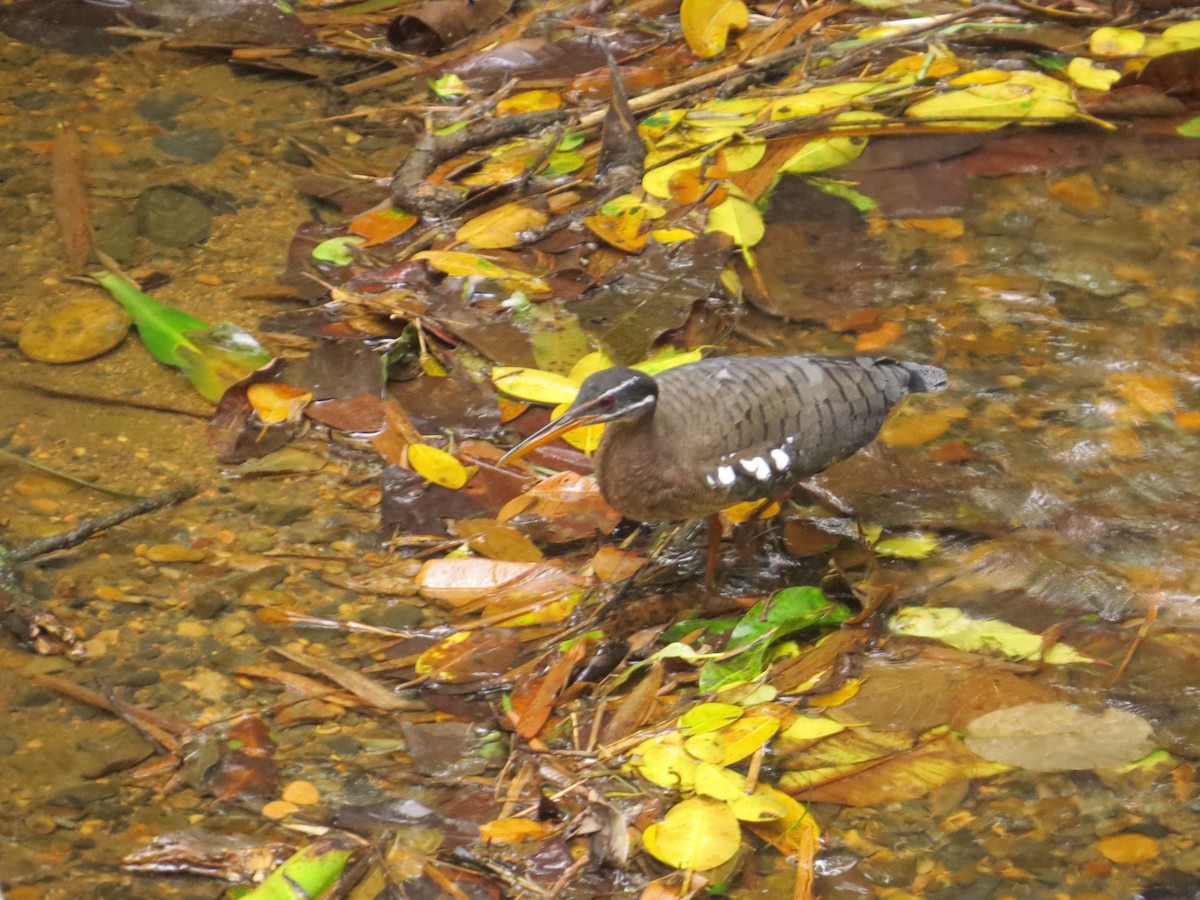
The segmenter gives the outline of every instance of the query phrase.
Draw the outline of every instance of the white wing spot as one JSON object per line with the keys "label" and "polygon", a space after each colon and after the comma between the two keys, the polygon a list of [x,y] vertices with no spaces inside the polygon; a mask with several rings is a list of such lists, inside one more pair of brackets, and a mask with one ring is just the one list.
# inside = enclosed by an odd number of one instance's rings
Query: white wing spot
{"label": "white wing spot", "polygon": [[716,479],[722,486],[730,486],[736,481],[736,474],[733,468],[727,465],[723,465],[718,468],[716,475]]}
{"label": "white wing spot", "polygon": [[782,472],[786,471],[792,460],[782,448],[775,448],[770,451],[770,455],[777,471]]}
{"label": "white wing spot", "polygon": [[757,457],[749,459],[744,459],[739,461],[739,465],[748,473],[763,481],[770,479],[772,475],[770,465],[764,457]]}

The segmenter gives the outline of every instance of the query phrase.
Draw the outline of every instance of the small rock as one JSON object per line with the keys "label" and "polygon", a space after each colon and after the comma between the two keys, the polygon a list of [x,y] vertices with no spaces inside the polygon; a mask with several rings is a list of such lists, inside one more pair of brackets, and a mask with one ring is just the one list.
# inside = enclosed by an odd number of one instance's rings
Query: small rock
{"label": "small rock", "polygon": [[152,187],[143,192],[137,201],[136,212],[139,233],[161,245],[181,248],[204,242],[211,234],[212,214],[202,202],[184,192],[168,187]]}

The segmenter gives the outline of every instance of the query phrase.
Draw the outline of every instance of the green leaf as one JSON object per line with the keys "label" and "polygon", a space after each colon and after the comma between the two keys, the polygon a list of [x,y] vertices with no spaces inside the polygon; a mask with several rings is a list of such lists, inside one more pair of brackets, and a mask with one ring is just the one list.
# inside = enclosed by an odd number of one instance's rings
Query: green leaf
{"label": "green leaf", "polygon": [[762,675],[770,661],[774,642],[787,635],[819,625],[836,624],[849,620],[852,612],[843,604],[830,601],[820,589],[812,587],[796,587],[782,590],[766,602],[759,602],[744,615],[734,628],[727,645],[728,650],[746,647],[744,651],[731,658],[710,662],[703,666],[699,674],[699,689],[708,692],[739,681],[749,681]]}
{"label": "green leaf", "polygon": [[351,264],[355,258],[354,249],[366,241],[363,237],[351,236],[342,236],[329,239],[318,244],[311,252],[312,257],[316,260],[342,266]]}
{"label": "green leaf", "polygon": [[272,357],[251,335],[229,322],[215,328],[207,323],[146,294],[127,281],[112,273],[103,273],[95,278],[125,309],[133,320],[142,341],[153,356],[162,363],[180,368],[206,400],[217,401],[228,387],[265,365]]}
{"label": "green leaf", "polygon": [[340,876],[351,854],[350,850],[339,847],[330,839],[323,839],[304,847],[275,869],[262,884],[245,896],[242,900],[304,900],[321,896],[334,885]]}
{"label": "green leaf", "polygon": [[1200,117],[1196,117],[1181,124],[1175,129],[1177,133],[1183,136],[1193,138],[1200,138]]}
{"label": "green leaf", "polygon": [[449,73],[429,82],[431,89],[435,95],[443,99],[456,99],[467,94],[468,90],[462,79],[454,73]]}

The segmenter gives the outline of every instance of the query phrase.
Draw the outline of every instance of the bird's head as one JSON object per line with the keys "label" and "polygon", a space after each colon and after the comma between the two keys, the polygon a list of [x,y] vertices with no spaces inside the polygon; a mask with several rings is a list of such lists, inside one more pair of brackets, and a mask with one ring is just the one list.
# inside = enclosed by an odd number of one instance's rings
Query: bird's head
{"label": "bird's head", "polygon": [[518,459],[569,431],[581,426],[623,420],[637,419],[652,412],[657,401],[658,389],[654,379],[646,373],[633,369],[615,367],[599,371],[585,379],[574,401],[562,415],[525,439],[501,457],[499,464]]}

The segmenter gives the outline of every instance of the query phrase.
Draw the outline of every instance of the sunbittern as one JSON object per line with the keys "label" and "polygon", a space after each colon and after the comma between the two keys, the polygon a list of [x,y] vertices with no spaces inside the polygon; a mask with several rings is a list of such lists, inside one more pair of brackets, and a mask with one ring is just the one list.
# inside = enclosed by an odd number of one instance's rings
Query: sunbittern
{"label": "sunbittern", "polygon": [[[588,424],[608,423],[597,450],[596,474],[603,497],[619,513],[634,520],[649,521],[710,517],[711,550],[721,534],[715,514],[734,504],[778,497],[798,481],[848,457],[875,438],[892,408],[908,393],[942,390],[948,381],[944,370],[932,366],[881,358],[817,355],[711,358],[669,369],[655,377],[620,366],[597,372],[585,380],[573,404],[558,418],[508,451],[499,462],[516,459],[572,429]],[[716,556],[710,551],[708,575],[710,582]]]}

